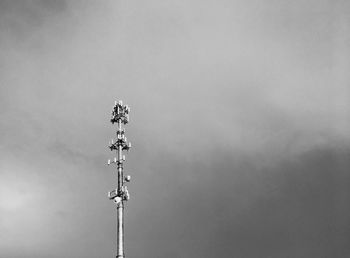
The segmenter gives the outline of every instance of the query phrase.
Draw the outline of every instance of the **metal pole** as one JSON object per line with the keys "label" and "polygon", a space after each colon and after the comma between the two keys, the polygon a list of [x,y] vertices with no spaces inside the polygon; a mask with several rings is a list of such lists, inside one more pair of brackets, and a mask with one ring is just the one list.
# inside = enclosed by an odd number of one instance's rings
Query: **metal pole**
{"label": "metal pole", "polygon": [[[124,230],[123,223],[124,225],[123,214],[123,197],[122,200],[118,203],[117,204],[117,258],[124,258]],[[122,155],[122,147],[120,143],[118,146],[118,176],[118,191],[119,195],[122,195],[123,179]],[[121,131],[121,119],[119,119],[118,122],[118,135]]]}
{"label": "metal pole", "polygon": [[111,162],[109,159],[108,164],[115,163],[117,164],[117,174],[118,180],[117,189],[113,190],[108,193],[108,197],[116,203],[117,209],[117,225],[116,229],[117,233],[117,239],[116,243],[117,247],[117,258],[125,258],[124,247],[124,201],[129,200],[129,195],[127,187],[123,184],[130,181],[130,176],[123,177],[123,162],[125,161],[125,157],[123,154],[123,150],[128,150],[131,148],[131,144],[127,142],[125,135],[125,129],[122,128],[122,124],[126,124],[129,120],[129,116],[130,108],[127,106],[122,104],[122,101],[116,102],[112,112],[112,116],[111,120],[112,124],[117,123],[117,138],[115,142],[113,138],[109,147],[113,152],[114,149],[117,153],[117,157]]}

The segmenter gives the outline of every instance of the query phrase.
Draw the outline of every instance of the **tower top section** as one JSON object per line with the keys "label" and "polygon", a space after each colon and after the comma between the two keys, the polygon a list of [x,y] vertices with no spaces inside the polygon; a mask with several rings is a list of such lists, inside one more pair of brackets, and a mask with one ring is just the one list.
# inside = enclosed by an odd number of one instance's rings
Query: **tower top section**
{"label": "tower top section", "polygon": [[115,105],[113,108],[111,119],[112,120],[110,120],[112,124],[122,122],[120,123],[126,124],[129,122],[129,118],[130,108],[128,105],[123,105],[123,102],[121,101],[115,101]]}

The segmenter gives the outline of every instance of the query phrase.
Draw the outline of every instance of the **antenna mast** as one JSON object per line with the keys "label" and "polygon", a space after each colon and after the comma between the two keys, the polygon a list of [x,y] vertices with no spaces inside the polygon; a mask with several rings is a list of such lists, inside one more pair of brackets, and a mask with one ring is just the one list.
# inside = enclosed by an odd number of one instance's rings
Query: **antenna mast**
{"label": "antenna mast", "polygon": [[125,183],[130,181],[130,176],[128,175],[124,177],[123,172],[123,164],[125,160],[125,155],[122,154],[124,150],[128,151],[131,147],[131,143],[127,142],[127,138],[125,136],[125,130],[122,126],[122,124],[126,125],[129,121],[129,115],[130,109],[127,105],[123,105],[122,101],[116,101],[113,108],[111,120],[110,120],[112,124],[117,123],[116,139],[112,139],[109,145],[110,151],[116,151],[117,155],[112,161],[108,159],[108,165],[114,162],[117,166],[118,184],[117,189],[108,192],[108,196],[110,200],[113,200],[116,205],[117,209],[117,225],[116,229],[117,233],[117,254],[116,258],[125,258],[124,245],[124,202],[129,200],[129,194]]}

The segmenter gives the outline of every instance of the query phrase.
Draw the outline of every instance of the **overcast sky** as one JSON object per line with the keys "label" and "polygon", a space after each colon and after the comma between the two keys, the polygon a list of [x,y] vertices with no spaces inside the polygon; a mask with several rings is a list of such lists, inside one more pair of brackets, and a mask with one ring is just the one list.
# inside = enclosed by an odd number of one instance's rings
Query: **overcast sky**
{"label": "overcast sky", "polygon": [[67,1],[43,0],[22,1],[0,0],[0,258],[90,258],[115,257],[115,206],[107,197],[107,192],[116,187],[116,171],[105,164],[114,154],[107,149],[108,142],[115,134],[115,128],[109,121],[114,101],[120,99],[131,106],[130,123],[126,127],[126,133],[133,146],[127,157],[125,172],[133,177],[129,185],[131,200],[127,203],[125,225],[126,256],[136,258],[204,258],[209,257],[238,258],[339,258],[350,257],[350,3],[345,0],[251,0],[146,0]]}

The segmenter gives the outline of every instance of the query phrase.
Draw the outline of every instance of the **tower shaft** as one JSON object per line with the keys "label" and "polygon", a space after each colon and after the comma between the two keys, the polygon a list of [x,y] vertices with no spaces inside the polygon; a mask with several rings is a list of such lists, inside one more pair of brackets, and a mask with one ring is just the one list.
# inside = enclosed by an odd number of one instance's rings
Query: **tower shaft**
{"label": "tower shaft", "polygon": [[124,250],[124,209],[124,205],[122,200],[117,207],[117,258],[123,258],[125,257]]}
{"label": "tower shaft", "polygon": [[[117,258],[123,258],[125,257],[124,250],[124,203],[123,197],[122,199],[117,206]],[[118,176],[118,193],[120,194],[122,193],[123,185],[123,168],[122,163],[123,159],[122,154],[122,147],[120,144],[118,147],[118,166],[117,170]],[[122,128],[121,129],[122,124],[120,119],[119,118],[118,125],[118,132],[121,132]]]}

